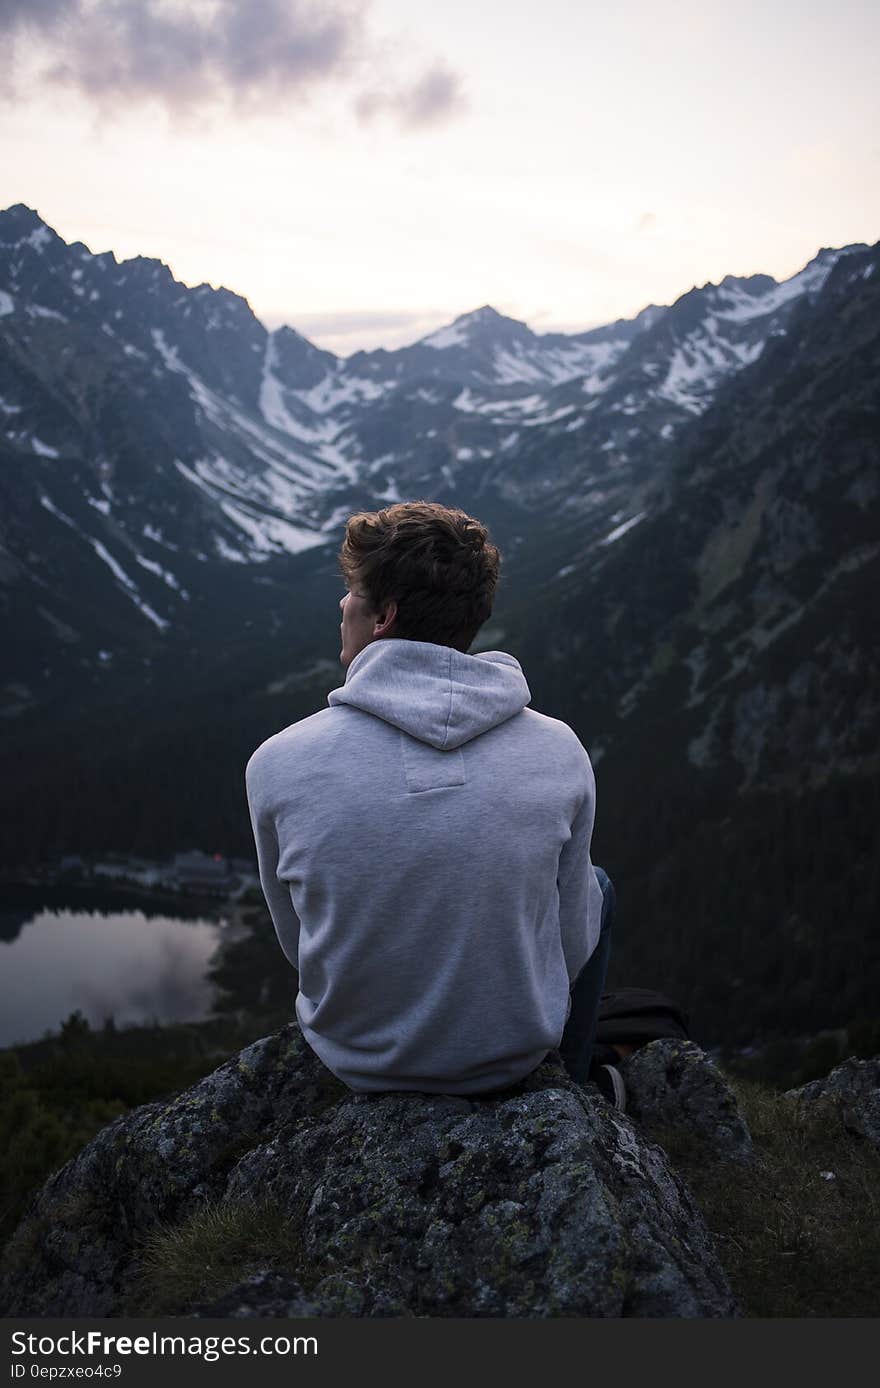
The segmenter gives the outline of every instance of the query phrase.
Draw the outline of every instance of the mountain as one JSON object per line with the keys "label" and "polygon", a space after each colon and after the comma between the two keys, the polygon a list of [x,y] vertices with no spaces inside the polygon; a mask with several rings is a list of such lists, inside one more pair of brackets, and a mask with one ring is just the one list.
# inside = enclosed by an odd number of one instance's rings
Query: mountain
{"label": "mountain", "polygon": [[0,212],[0,489],[0,592],[8,651],[3,689],[5,862],[11,866],[104,847],[159,855],[191,842],[237,854],[251,850],[241,779],[248,753],[268,734],[319,707],[338,679],[336,554],[346,514],[418,495],[469,508],[489,523],[505,554],[496,612],[479,639],[483,648],[502,645],[523,660],[537,708],[570,721],[592,753],[600,786],[596,853],[618,883],[623,914],[615,957],[620,982],[660,986],[687,999],[701,1028],[720,1039],[846,1023],[873,1013],[880,966],[872,925],[880,895],[877,592],[880,333],[879,247],[826,248],[788,282],[757,275],[695,287],[672,304],[583,334],[540,334],[484,305],[409,347],[336,358],[287,327],[268,333],[241,298],[223,289],[183,287],[159,261],[118,261],[63,242],[28,208]]}
{"label": "mountain", "polygon": [[20,204],[0,214],[0,403],[4,516],[2,601],[17,649],[0,705],[9,716],[52,700],[58,681],[91,691],[107,671],[162,659],[162,652],[221,636],[216,614],[266,638],[279,629],[286,612],[283,594],[291,559],[317,548],[330,557],[346,514],[362,506],[422,494],[481,508],[519,543],[536,507],[587,515],[598,533],[641,517],[644,488],[660,475],[681,428],[708,407],[718,389],[782,333],[797,305],[818,293],[842,252],[826,251],[784,286],[763,275],[693,290],[670,308],[649,307],[633,320],[575,335],[539,334],[485,306],[407,348],[335,358],[287,327],[269,334],[243,299],[225,289],[186,288],[158,261],[91,254],[80,242],[68,245],[31,210]]}
{"label": "mountain", "polygon": [[875,601],[880,585],[880,257],[876,248],[839,259],[814,300],[804,301],[776,341],[718,392],[712,405],[682,437],[680,450],[637,527],[612,533],[555,579],[543,577],[559,556],[555,544],[533,576],[535,593],[508,614],[505,636],[531,672],[535,701],[572,722],[590,746],[600,785],[599,846],[637,903],[639,918],[617,950],[617,966],[632,980],[656,981],[685,996],[714,1034],[750,1040],[758,1029],[797,1031],[875,1015],[880,952],[874,925],[880,892],[880,643]]}

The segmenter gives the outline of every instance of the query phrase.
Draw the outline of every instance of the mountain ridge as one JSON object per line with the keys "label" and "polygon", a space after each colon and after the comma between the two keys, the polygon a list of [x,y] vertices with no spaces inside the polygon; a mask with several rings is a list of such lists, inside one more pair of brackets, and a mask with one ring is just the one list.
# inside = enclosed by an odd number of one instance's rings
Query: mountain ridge
{"label": "mountain ridge", "polygon": [[[849,243],[839,248],[823,247],[798,271],[780,282],[762,271],[744,275],[726,274],[718,283],[710,280],[684,291],[668,305],[648,304],[630,318],[623,317],[572,332],[551,331],[538,333],[524,321],[504,315],[488,303],[458,314],[449,322],[398,348],[358,349],[344,357],[319,347],[293,325],[285,323],[266,332],[292,332],[310,347],[340,363],[350,362],[353,357],[371,357],[375,351],[391,356],[430,343],[431,338],[450,332],[458,325],[468,323],[504,325],[526,330],[535,339],[581,340],[630,326],[634,329],[640,320],[672,308],[693,293],[736,286],[771,288],[789,284],[824,259],[868,248],[864,243]],[[169,265],[160,258],[141,254],[120,260],[112,250],[94,252],[81,241],[66,242],[35,209],[24,203],[17,203],[0,210],[0,236],[11,221],[27,225],[30,233],[45,229],[54,240],[71,250],[83,252],[93,261],[113,265],[120,269],[139,264],[156,267],[166,272],[176,287],[194,293],[207,291],[239,302],[259,321],[246,296],[224,285],[213,285],[204,280],[192,286],[177,278]],[[12,243],[0,239],[0,244],[8,248]]]}
{"label": "mountain ridge", "polygon": [[162,660],[162,648],[196,642],[217,623],[218,598],[267,639],[282,620],[283,566],[335,545],[343,517],[360,508],[422,494],[483,510],[512,546],[512,563],[536,514],[555,510],[572,520],[580,544],[612,544],[651,512],[683,436],[731,380],[762,356],[798,312],[815,302],[834,267],[865,252],[824,249],[789,281],[727,275],[720,285],[692,289],[668,307],[647,306],[635,318],[572,335],[541,334],[483,304],[432,335],[406,348],[336,358],[288,326],[268,332],[241,296],[205,285],[187,289],[162,262],[141,256],[125,261],[66,243],[31,209],[19,203],[0,215],[0,452],[5,457],[2,602],[12,617],[18,655],[0,702],[8,717],[39,706],[60,677],[73,687],[105,687],[114,668]]}

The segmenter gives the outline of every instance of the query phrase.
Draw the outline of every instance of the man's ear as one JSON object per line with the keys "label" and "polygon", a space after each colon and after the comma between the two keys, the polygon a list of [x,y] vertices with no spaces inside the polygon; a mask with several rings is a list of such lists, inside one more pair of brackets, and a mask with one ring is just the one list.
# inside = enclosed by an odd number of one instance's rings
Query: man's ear
{"label": "man's ear", "polygon": [[397,615],[397,604],[395,599],[388,599],[377,614],[373,630],[373,637],[376,638],[388,636],[390,628],[392,627]]}

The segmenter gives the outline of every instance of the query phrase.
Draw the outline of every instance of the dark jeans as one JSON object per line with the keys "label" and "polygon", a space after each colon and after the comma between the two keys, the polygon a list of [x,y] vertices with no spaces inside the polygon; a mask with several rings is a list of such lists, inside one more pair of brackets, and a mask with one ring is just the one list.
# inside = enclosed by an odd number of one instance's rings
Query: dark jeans
{"label": "dark jeans", "polygon": [[569,1075],[579,1083],[587,1083],[597,1026],[599,1002],[604,987],[611,947],[611,929],[615,915],[616,899],[613,884],[603,869],[596,866],[595,870],[603,895],[599,943],[579,974],[571,990],[571,1007],[559,1047],[559,1052]]}

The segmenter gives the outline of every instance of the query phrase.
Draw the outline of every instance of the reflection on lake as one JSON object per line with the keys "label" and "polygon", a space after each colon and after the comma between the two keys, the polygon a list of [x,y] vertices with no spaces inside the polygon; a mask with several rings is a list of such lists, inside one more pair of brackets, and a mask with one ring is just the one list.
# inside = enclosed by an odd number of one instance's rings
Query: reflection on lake
{"label": "reflection on lake", "polygon": [[184,921],[163,916],[146,917],[141,911],[104,913],[43,910],[24,925],[13,940],[0,943],[0,1047],[41,1038],[48,1029],[56,1030],[71,1012],[79,1008],[93,1027],[100,1027],[111,1015],[117,1024],[157,1022],[166,1023],[201,1019],[209,1012],[215,991],[204,975],[219,940],[219,926],[206,920]]}

